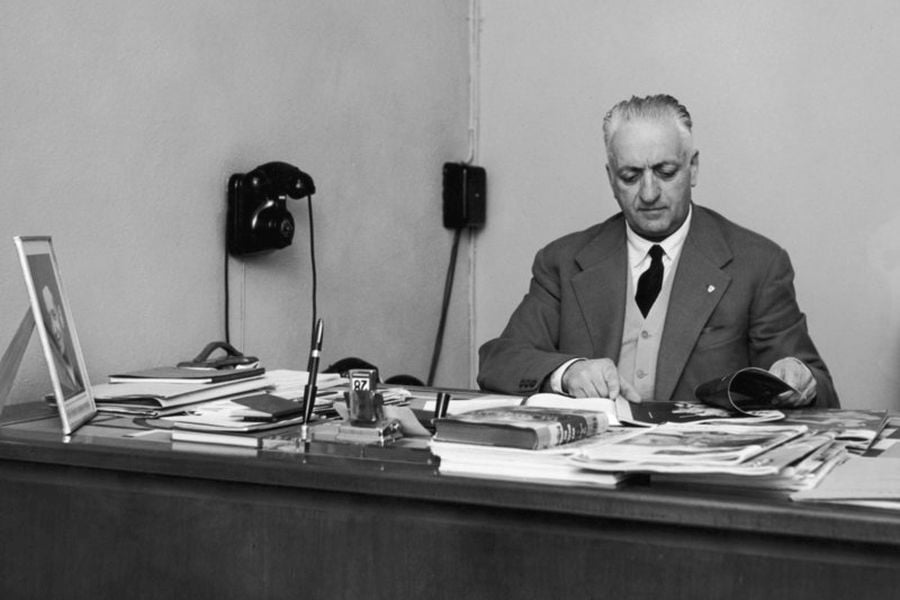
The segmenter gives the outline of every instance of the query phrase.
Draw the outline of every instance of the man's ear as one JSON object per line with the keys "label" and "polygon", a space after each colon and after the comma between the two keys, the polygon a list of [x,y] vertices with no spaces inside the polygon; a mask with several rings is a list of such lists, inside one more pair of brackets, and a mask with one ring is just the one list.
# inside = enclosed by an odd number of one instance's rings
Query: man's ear
{"label": "man's ear", "polygon": [[608,161],[605,166],[606,173],[608,178],[608,181],[612,189],[615,189],[613,178],[612,170]]}
{"label": "man's ear", "polygon": [[695,150],[690,160],[690,173],[691,187],[697,186],[697,182],[699,167],[699,150]]}

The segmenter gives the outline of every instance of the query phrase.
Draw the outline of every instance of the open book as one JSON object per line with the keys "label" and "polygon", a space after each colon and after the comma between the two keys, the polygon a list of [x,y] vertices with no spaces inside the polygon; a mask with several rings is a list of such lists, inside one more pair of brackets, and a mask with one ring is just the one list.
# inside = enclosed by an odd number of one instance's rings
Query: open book
{"label": "open book", "polygon": [[785,414],[777,410],[743,411],[739,413],[723,408],[702,403],[684,402],[665,402],[651,401],[639,403],[631,403],[621,397],[615,400],[604,398],[578,398],[552,393],[539,393],[525,399],[524,405],[554,408],[578,408],[606,413],[610,425],[630,425],[647,426],[665,423],[698,423],[715,421],[720,422],[749,423],[774,421],[783,419]]}
{"label": "open book", "polygon": [[557,408],[579,408],[604,412],[608,417],[611,425],[653,425],[667,423],[733,422],[741,424],[782,420],[785,414],[774,408],[778,397],[786,393],[796,393],[795,389],[778,377],[761,368],[747,367],[702,384],[695,389],[695,396],[699,402],[646,401],[639,403],[631,403],[621,397],[615,400],[604,398],[575,398],[555,393],[539,393],[525,399],[523,405]]}

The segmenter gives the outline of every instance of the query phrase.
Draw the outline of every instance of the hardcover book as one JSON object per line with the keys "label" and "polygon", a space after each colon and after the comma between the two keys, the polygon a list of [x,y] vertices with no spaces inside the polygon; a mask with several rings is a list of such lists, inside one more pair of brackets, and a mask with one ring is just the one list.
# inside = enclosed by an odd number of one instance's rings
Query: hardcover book
{"label": "hardcover book", "polygon": [[171,438],[173,442],[185,442],[218,445],[238,446],[257,449],[261,448],[264,440],[274,435],[290,435],[299,440],[302,417],[297,419],[274,422],[259,422],[245,425],[242,429],[233,429],[209,427],[205,429],[192,429],[182,428],[177,425],[171,430]]}
{"label": "hardcover book", "polygon": [[435,420],[435,440],[442,441],[531,449],[549,448],[586,438],[606,429],[608,420],[605,414],[587,410],[573,409],[561,409],[527,406],[509,406],[478,410]]}
{"label": "hardcover book", "polygon": [[273,422],[302,415],[304,410],[304,402],[297,402],[268,393],[262,393],[249,396],[235,398],[233,402],[247,408],[243,410],[235,411],[234,416],[240,417],[247,421]]}
{"label": "hardcover book", "polygon": [[158,367],[136,371],[110,375],[108,379],[110,383],[122,383],[140,381],[147,383],[215,383],[247,379],[262,376],[265,372],[265,368],[261,367],[249,368],[226,369],[173,367]]}

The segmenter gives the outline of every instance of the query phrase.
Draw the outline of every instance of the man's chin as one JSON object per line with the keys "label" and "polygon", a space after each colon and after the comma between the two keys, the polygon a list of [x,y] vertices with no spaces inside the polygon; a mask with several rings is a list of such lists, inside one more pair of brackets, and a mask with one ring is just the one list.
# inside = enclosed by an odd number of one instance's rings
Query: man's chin
{"label": "man's chin", "polygon": [[633,227],[636,233],[648,239],[667,237],[673,230],[669,221],[650,220],[648,221],[643,221],[637,224],[637,227]]}

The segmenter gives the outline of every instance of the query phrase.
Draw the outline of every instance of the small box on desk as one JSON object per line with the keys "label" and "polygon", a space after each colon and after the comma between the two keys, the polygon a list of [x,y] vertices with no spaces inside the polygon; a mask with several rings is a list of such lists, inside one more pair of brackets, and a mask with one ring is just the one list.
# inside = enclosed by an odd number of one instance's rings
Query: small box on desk
{"label": "small box on desk", "polygon": [[348,423],[324,423],[312,429],[313,440],[320,441],[361,444],[372,444],[383,445],[403,438],[399,421],[391,420],[386,420],[370,426],[355,426]]}

